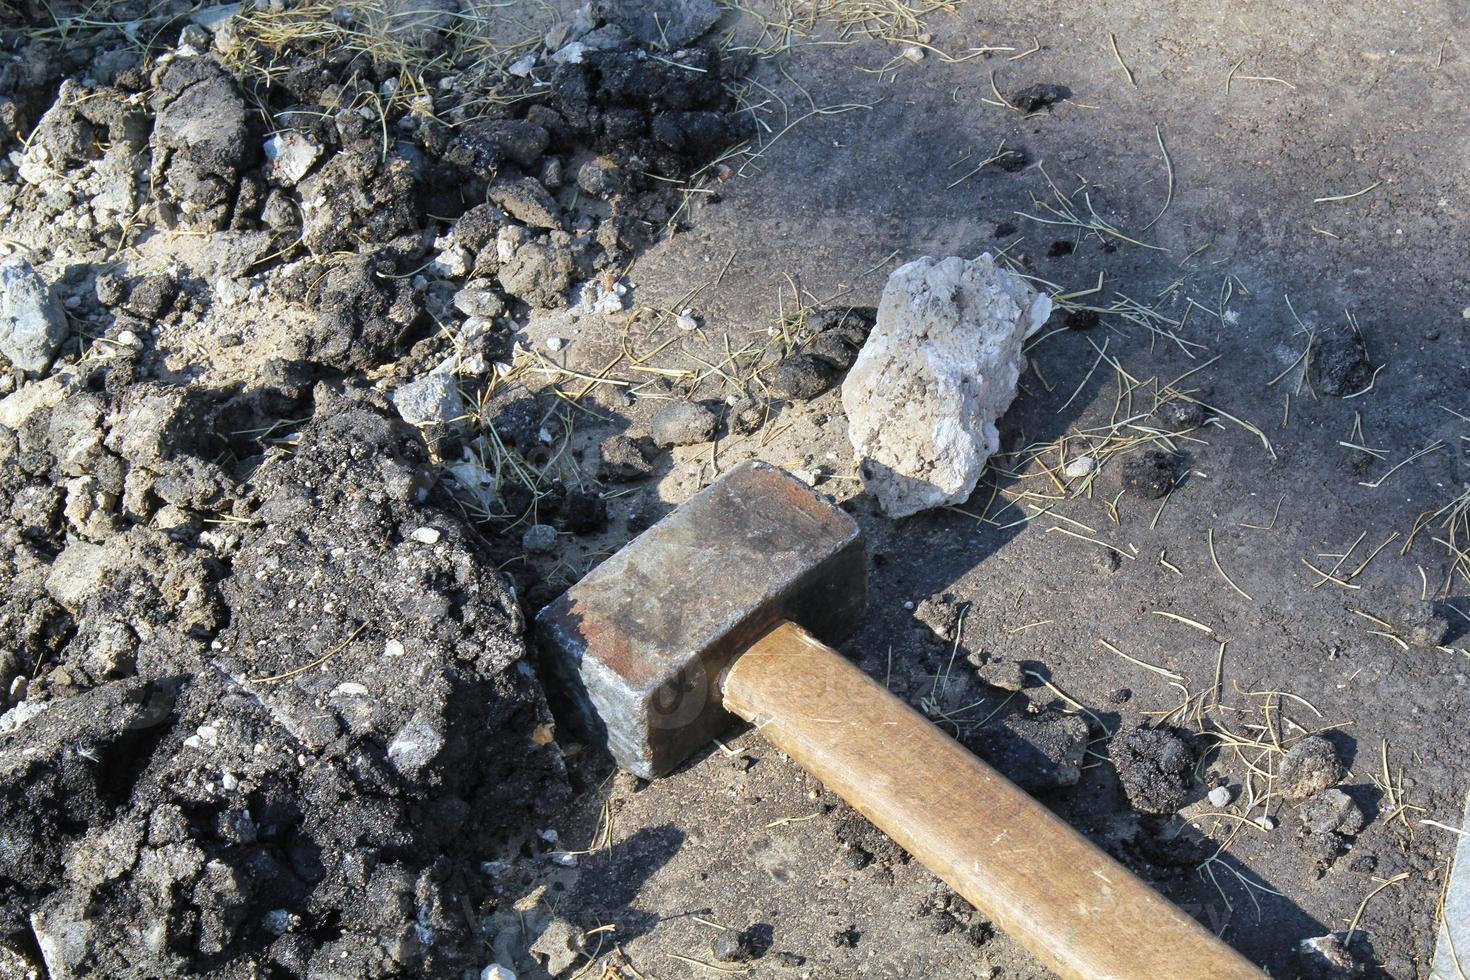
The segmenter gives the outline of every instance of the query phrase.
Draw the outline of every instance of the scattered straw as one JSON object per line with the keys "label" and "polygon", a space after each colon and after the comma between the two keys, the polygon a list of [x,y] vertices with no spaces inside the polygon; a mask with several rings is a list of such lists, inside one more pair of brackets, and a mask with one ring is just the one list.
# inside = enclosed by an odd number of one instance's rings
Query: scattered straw
{"label": "scattered straw", "polygon": [[1134,664],[1159,675],[1175,680],[1183,680],[1183,675],[1143,661],[1124,652],[1108,641],[1100,639],[1099,643],[1105,648],[1116,655]]}
{"label": "scattered straw", "polygon": [[1132,71],[1124,61],[1118,47],[1115,35],[1109,32],[1108,38],[1110,47],[1115,59],[1125,74],[1128,84],[1137,90],[1138,86],[1135,77]]}
{"label": "scattered straw", "polygon": [[362,623],[344,640],[317,659],[309,663],[281,674],[265,677],[253,678],[254,683],[272,683],[287,679],[309,671],[324,664],[350,645],[367,627],[368,623]]}
{"label": "scattered straw", "polygon": [[1224,580],[1233,590],[1244,598],[1253,601],[1252,596],[1239,587],[1222,568],[1217,557],[1214,544],[1213,529],[1211,526],[1207,533],[1208,548],[1211,560],[1216,570]]}
{"label": "scattered straw", "polygon": [[1347,201],[1360,197],[1367,194],[1384,183],[1381,179],[1376,181],[1361,190],[1351,193],[1342,195],[1328,196],[1314,199],[1313,203],[1318,204]]}

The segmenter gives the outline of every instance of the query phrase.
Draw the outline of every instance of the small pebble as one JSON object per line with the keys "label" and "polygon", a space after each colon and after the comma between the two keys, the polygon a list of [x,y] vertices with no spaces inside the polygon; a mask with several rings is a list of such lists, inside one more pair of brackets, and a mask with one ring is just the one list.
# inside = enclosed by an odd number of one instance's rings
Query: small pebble
{"label": "small pebble", "polygon": [[522,537],[522,546],[527,552],[536,553],[549,553],[555,548],[557,532],[554,526],[543,524],[535,524],[525,531]]}
{"label": "small pebble", "polygon": [[558,337],[548,337],[545,342],[547,349],[554,352],[562,350],[566,345],[568,341],[564,338]]}
{"label": "small pebble", "polygon": [[491,964],[483,969],[480,975],[480,980],[517,980],[517,974],[512,970],[499,964]]}
{"label": "small pebble", "polygon": [[718,417],[708,406],[695,402],[672,401],[661,407],[654,415],[651,422],[652,437],[655,444],[662,447],[689,445],[710,441],[716,433]]}
{"label": "small pebble", "polygon": [[755,958],[755,950],[749,934],[744,930],[727,929],[719,934],[711,944],[711,951],[714,958],[723,962],[745,962]]}
{"label": "small pebble", "polygon": [[435,528],[427,527],[421,527],[414,530],[411,535],[414,540],[420,543],[431,545],[435,544],[440,540],[441,532]]}
{"label": "small pebble", "polygon": [[1210,790],[1208,794],[1208,799],[1211,805],[1218,808],[1228,805],[1232,798],[1232,793],[1228,787],[1220,786]]}
{"label": "small pebble", "polygon": [[1069,478],[1074,479],[1085,477],[1093,472],[1096,468],[1096,462],[1091,456],[1082,456],[1073,459],[1067,463],[1063,473]]}
{"label": "small pebble", "polygon": [[1274,829],[1276,824],[1273,818],[1264,815],[1257,820],[1259,825],[1263,830],[1270,831]]}

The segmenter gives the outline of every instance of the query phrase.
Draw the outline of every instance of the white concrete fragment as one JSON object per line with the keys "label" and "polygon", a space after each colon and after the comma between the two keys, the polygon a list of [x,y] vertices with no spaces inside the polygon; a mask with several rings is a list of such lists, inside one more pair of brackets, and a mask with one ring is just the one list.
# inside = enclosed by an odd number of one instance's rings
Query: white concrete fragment
{"label": "white concrete fragment", "polygon": [[559,64],[565,64],[572,65],[581,63],[587,50],[587,46],[577,40],[563,46],[551,56],[551,60]]}
{"label": "white concrete fragment", "polygon": [[323,152],[322,148],[299,132],[288,130],[272,136],[265,141],[263,148],[271,173],[288,186],[294,185],[304,177]]}
{"label": "white concrete fragment", "polygon": [[1209,803],[1213,806],[1218,808],[1226,805],[1232,800],[1232,792],[1228,787],[1222,786],[1213,788],[1209,791],[1208,796]]}
{"label": "white concrete fragment", "polygon": [[27,419],[37,411],[50,408],[62,401],[65,397],[70,376],[57,373],[42,379],[25,384],[0,400],[0,425],[13,430],[19,430]]}
{"label": "white concrete fragment", "polygon": [[0,735],[5,735],[17,730],[28,721],[41,714],[50,706],[51,702],[29,700],[25,700],[0,715]]}
{"label": "white concrete fragment", "polygon": [[68,334],[69,328],[64,309],[54,296],[48,283],[20,256],[12,256],[0,263],[0,351],[15,367],[25,371],[40,373],[48,367]]}
{"label": "white concrete fragment", "polygon": [[464,414],[463,402],[457,385],[452,378],[439,374],[432,374],[402,387],[393,393],[392,400],[402,418],[411,424],[420,426],[453,422]]}
{"label": "white concrete fragment", "polygon": [[476,502],[483,509],[488,510],[495,504],[497,497],[497,482],[494,474],[483,466],[477,458],[467,452],[465,458],[446,467],[460,488]]}
{"label": "white concrete fragment", "polygon": [[461,278],[468,274],[470,267],[470,258],[467,252],[460,248],[451,248],[443,251],[430,261],[426,267],[427,271],[442,278]]}
{"label": "white concrete fragment", "polygon": [[899,517],[968,499],[987,461],[1000,445],[995,423],[1013,401],[1019,375],[1026,365],[1021,343],[1049,317],[1052,301],[994,262],[988,252],[975,259],[922,257],[893,272],[881,298],[876,324],[842,387],[842,401],[848,417],[848,431],[864,482],[890,516]]}

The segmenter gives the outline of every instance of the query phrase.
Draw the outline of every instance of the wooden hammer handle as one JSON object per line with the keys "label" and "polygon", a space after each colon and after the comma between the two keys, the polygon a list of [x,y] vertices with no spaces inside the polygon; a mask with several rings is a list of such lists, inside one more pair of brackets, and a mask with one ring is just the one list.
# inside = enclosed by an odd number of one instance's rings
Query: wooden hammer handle
{"label": "wooden hammer handle", "polygon": [[724,677],[723,700],[728,709],[756,725],[764,736],[864,815],[1056,973],[1067,978],[1200,978],[1263,978],[1259,970],[1044,807],[835,652],[792,623],[782,623],[737,658]]}

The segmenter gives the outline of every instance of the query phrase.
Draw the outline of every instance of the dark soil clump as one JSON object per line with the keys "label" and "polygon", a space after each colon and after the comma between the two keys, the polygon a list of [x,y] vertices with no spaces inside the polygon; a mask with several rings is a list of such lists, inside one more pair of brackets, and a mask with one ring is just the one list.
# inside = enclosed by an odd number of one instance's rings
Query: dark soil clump
{"label": "dark soil clump", "polygon": [[1032,113],[1051,108],[1058,102],[1071,98],[1072,90],[1064,85],[1048,83],[1040,83],[1029,86],[1014,93],[1009,98],[1010,103],[1023,112]]}
{"label": "dark soil clump", "polygon": [[1124,487],[1148,499],[1160,499],[1173,489],[1181,473],[1182,461],[1178,455],[1159,449],[1147,449],[1124,458],[1122,472],[1122,481]]}
{"label": "dark soil clump", "polygon": [[1110,754],[1129,803],[1137,810],[1151,814],[1166,814],[1176,812],[1187,800],[1196,756],[1193,748],[1182,734],[1173,729],[1139,725],[1121,734],[1111,742]]}
{"label": "dark soil clump", "polygon": [[1366,344],[1360,334],[1350,326],[1340,326],[1319,332],[1313,339],[1307,374],[1313,389],[1322,394],[1340,397],[1362,390],[1370,383],[1374,371],[1369,361]]}

